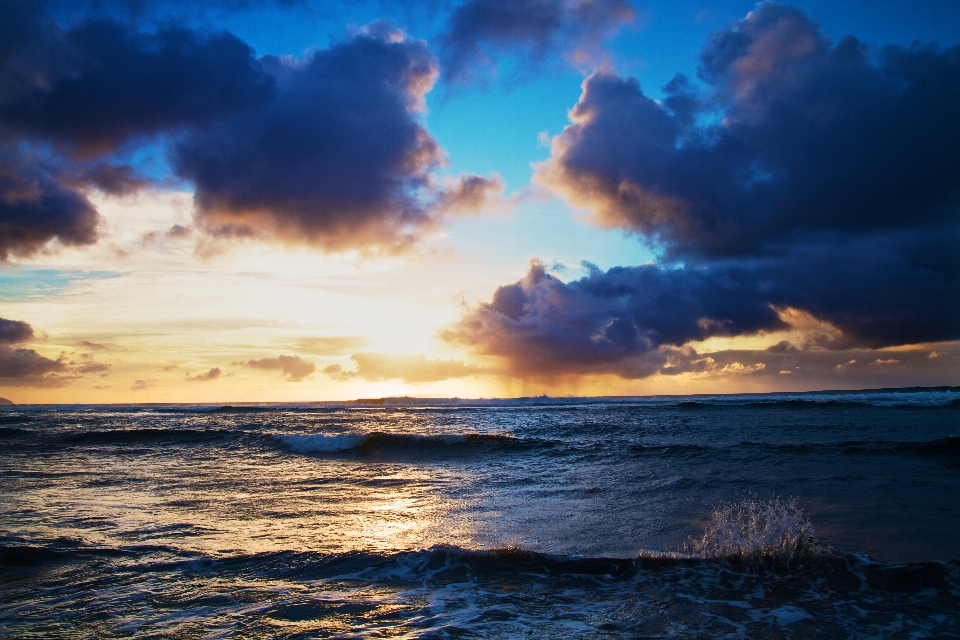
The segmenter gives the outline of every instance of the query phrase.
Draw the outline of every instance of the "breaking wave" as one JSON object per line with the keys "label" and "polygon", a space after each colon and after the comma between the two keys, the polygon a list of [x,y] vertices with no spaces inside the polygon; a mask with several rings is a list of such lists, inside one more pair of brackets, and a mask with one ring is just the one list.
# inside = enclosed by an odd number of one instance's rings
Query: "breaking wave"
{"label": "breaking wave", "polygon": [[275,434],[272,436],[289,449],[297,453],[334,453],[354,451],[358,452],[375,453],[387,450],[394,451],[426,450],[446,452],[462,451],[467,452],[487,450],[526,450],[542,447],[549,447],[552,443],[540,440],[519,438],[507,435],[470,433],[466,434],[421,435],[417,434],[397,434],[378,432],[364,433],[291,435]]}
{"label": "breaking wave", "polygon": [[555,556],[517,549],[470,550],[441,544],[424,550],[389,553],[357,551],[347,553],[277,552],[208,559],[161,548],[127,550],[0,548],[0,569],[24,577],[54,567],[55,588],[30,589],[31,580],[14,581],[8,594],[15,597],[5,622],[23,637],[59,637],[67,624],[79,637],[166,637],[233,636],[269,639],[292,627],[298,637],[718,637],[900,637],[907,628],[917,637],[952,637],[956,636],[960,567],[955,561],[892,565],[844,554],[812,556],[788,566],[732,562],[725,558],[638,557],[622,558]]}

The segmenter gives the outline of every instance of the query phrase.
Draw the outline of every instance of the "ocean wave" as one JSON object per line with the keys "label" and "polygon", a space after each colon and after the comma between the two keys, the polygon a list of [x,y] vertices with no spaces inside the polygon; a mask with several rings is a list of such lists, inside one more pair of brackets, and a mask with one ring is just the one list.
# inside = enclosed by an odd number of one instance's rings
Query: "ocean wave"
{"label": "ocean wave", "polygon": [[689,399],[679,400],[672,404],[678,409],[691,411],[712,410],[727,408],[734,409],[750,408],[761,409],[794,409],[798,410],[815,409],[869,407],[873,408],[918,409],[960,409],[960,394],[956,393],[930,394],[879,394],[811,395],[784,397],[772,396],[722,396],[693,400]]}
{"label": "ocean wave", "polygon": [[0,439],[5,439],[21,437],[29,434],[32,432],[30,430],[12,427],[0,427]]}
{"label": "ocean wave", "polygon": [[297,453],[336,453],[353,451],[367,453],[377,453],[385,451],[476,452],[488,450],[527,450],[535,448],[552,446],[551,442],[505,435],[476,433],[428,435],[424,434],[400,434],[377,432],[364,433],[290,435],[273,433],[273,437],[289,449]]}
{"label": "ocean wave", "polygon": [[284,412],[301,413],[307,413],[327,411],[331,410],[326,404],[306,405],[274,404],[264,404],[244,405],[170,405],[145,407],[149,411],[159,413],[192,414],[250,414]]}
{"label": "ocean wave", "polygon": [[124,444],[139,443],[172,442],[181,444],[206,443],[242,436],[244,432],[231,429],[184,429],[144,427],[142,428],[95,430],[71,433],[64,438],[66,442],[74,445],[95,444]]}
{"label": "ocean wave", "polygon": [[675,458],[694,458],[726,453],[731,454],[755,452],[775,454],[810,455],[818,455],[831,453],[845,455],[893,455],[960,456],[960,436],[950,436],[926,441],[849,440],[833,442],[796,442],[778,443],[747,441],[737,443],[701,444],[666,443],[662,444],[636,444],[629,447],[630,452],[639,457]]}
{"label": "ocean wave", "polygon": [[243,637],[268,638],[292,626],[299,636],[331,637],[583,637],[893,637],[908,629],[922,637],[954,637],[960,623],[960,561],[890,565],[852,554],[826,553],[777,564],[742,556],[699,558],[644,554],[631,558],[558,556],[513,548],[476,550],[440,545],[424,549],[390,553],[359,550],[341,553],[288,551],[205,558],[147,546],[118,549],[114,559],[107,551],[0,547],[0,572],[20,577],[2,588],[6,600],[0,607],[5,630],[19,636],[43,637],[57,635],[67,625],[76,635],[193,637],[225,632]]}

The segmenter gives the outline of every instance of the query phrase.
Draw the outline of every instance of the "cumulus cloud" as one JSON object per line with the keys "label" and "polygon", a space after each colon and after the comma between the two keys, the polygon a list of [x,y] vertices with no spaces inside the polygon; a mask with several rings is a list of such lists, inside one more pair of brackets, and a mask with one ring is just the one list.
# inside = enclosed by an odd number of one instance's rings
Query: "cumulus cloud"
{"label": "cumulus cloud", "polygon": [[34,349],[20,348],[13,348],[6,345],[0,345],[0,384],[7,386],[54,387],[62,386],[73,380],[73,376],[67,375],[68,368],[62,357],[57,360],[52,360],[39,354]]}
{"label": "cumulus cloud", "polygon": [[65,385],[74,377],[68,375],[68,366],[63,356],[56,360],[49,359],[39,354],[33,349],[11,347],[10,345],[26,342],[34,338],[34,330],[27,322],[0,318],[0,386],[24,386],[53,387]]}
{"label": "cumulus cloud", "polygon": [[29,152],[13,153],[0,147],[0,261],[7,261],[11,255],[30,255],[55,238],[65,245],[86,245],[96,241],[99,218],[96,210],[86,197],[76,176],[54,163]]}
{"label": "cumulus cloud", "polygon": [[498,56],[505,54],[519,55],[528,60],[541,61],[549,54],[559,50],[571,57],[576,61],[594,57],[600,41],[634,19],[634,10],[624,0],[468,0],[456,8],[448,19],[440,39],[445,79],[451,82],[462,83],[477,78],[478,72],[496,70]]}
{"label": "cumulus cloud", "polygon": [[960,217],[960,122],[953,113],[960,94],[960,49],[918,45],[871,50],[848,35],[834,44],[802,12],[778,4],[763,3],[744,19],[713,35],[703,49],[699,84],[679,75],[665,87],[662,101],[646,97],[636,80],[600,70],[584,80],[582,97],[571,112],[572,124],[553,140],[551,158],[537,168],[536,180],[577,206],[586,207],[601,224],[635,233],[663,251],[661,265],[615,268],[567,283],[545,273],[537,262],[520,282],[498,288],[491,302],[473,306],[441,336],[480,355],[500,357],[518,375],[549,375],[551,371],[604,372],[630,377],[672,372],[771,373],[787,368],[754,360],[720,361],[685,351],[687,344],[715,336],[741,336],[793,327],[804,336],[797,344],[774,344],[764,357],[795,357],[799,351],[868,349],[960,339]]}
{"label": "cumulus cloud", "polygon": [[23,29],[32,34],[29,39],[19,39],[9,48],[0,68],[0,121],[5,132],[47,140],[65,147],[71,154],[82,157],[100,156],[115,150],[133,138],[205,123],[266,99],[272,91],[273,79],[265,73],[248,45],[226,32],[206,33],[171,26],[144,32],[131,23],[102,18],[86,20],[65,30],[42,13],[42,3],[6,2],[17,6],[19,10],[4,11],[5,31]]}
{"label": "cumulus cloud", "polygon": [[[464,176],[448,184],[439,182],[432,172],[446,161],[435,140],[420,123],[426,95],[438,75],[438,63],[424,42],[411,40],[385,22],[374,23],[328,49],[309,52],[300,58],[257,57],[249,46],[231,33],[184,27],[149,10],[122,20],[92,6],[73,24],[59,24],[49,15],[49,3],[20,0],[0,0],[0,260],[33,254],[54,239],[67,246],[96,243],[99,217],[88,196],[92,190],[114,195],[130,194],[158,179],[141,174],[128,160],[148,143],[167,151],[175,175],[194,184],[197,230],[208,234],[200,243],[201,252],[213,253],[233,239],[257,239],[312,246],[327,251],[359,250],[386,253],[405,251],[447,216],[504,202],[499,177]],[[192,228],[174,224],[165,236],[176,241],[191,235]]]}
{"label": "cumulus cloud", "polygon": [[584,82],[582,96],[571,113],[572,124],[553,140],[551,159],[539,167],[537,179],[576,205],[589,208],[601,224],[636,232],[663,245],[668,257],[683,259],[757,255],[817,239],[854,237],[870,233],[897,233],[949,224],[955,233],[957,190],[960,186],[960,123],[953,112],[960,95],[960,47],[942,49],[934,45],[892,46],[873,51],[849,35],[833,44],[802,12],[776,3],[763,3],[746,18],[713,35],[703,49],[699,76],[706,89],[679,75],[664,88],[665,99],[657,101],[644,94],[637,80],[598,70]]}
{"label": "cumulus cloud", "polygon": [[210,234],[228,237],[267,237],[290,243],[307,243],[330,251],[363,246],[392,251],[410,245],[418,229],[434,221],[422,199],[430,181],[429,172],[443,161],[439,146],[417,120],[426,93],[433,86],[438,64],[423,42],[398,38],[380,27],[298,60],[268,57],[261,60],[277,84],[274,99],[190,134],[177,146],[174,161],[178,175],[195,183],[198,220]]}
{"label": "cumulus cloud", "polygon": [[612,269],[604,273],[593,266],[589,276],[567,284],[546,272],[541,262],[533,261],[526,276],[519,282],[497,288],[490,303],[480,303],[439,334],[446,341],[471,347],[477,354],[497,356],[508,361],[513,372],[522,375],[549,375],[556,372],[616,372],[628,377],[644,377],[667,365],[676,370],[681,364],[668,362],[671,351],[660,347],[682,347],[685,343],[719,335],[728,336],[784,328],[783,323],[758,285],[707,270],[685,269],[666,270],[654,265]]}
{"label": "cumulus cloud", "polygon": [[235,362],[234,364],[262,370],[273,370],[282,371],[282,375],[286,377],[289,382],[298,382],[311,375],[315,372],[316,368],[314,364],[304,360],[297,356],[280,355],[274,358],[251,359],[244,362]]}
{"label": "cumulus cloud", "polygon": [[[497,288],[490,302],[475,304],[457,322],[440,332],[441,339],[471,348],[476,355],[501,357],[515,375],[551,375],[555,373],[612,373],[632,378],[661,373],[689,372],[704,364],[680,348],[715,336],[741,336],[783,330],[814,315],[830,328],[831,334],[814,333],[804,347],[826,349],[872,348],[956,339],[960,325],[960,284],[921,270],[912,270],[892,258],[886,263],[868,254],[861,258],[839,254],[809,258],[728,261],[708,265],[616,267],[604,272],[592,266],[589,276],[567,283],[547,273],[541,263],[535,260],[523,280]],[[800,350],[786,341],[770,347],[770,354],[793,354]],[[885,266],[877,275],[872,270],[878,264]],[[810,309],[809,313],[799,314],[794,309]],[[863,274],[870,274],[874,281],[869,283]]]}
{"label": "cumulus cloud", "polygon": [[27,322],[11,320],[0,318],[0,344],[6,345],[25,342],[31,339],[34,335],[33,329]]}
{"label": "cumulus cloud", "polygon": [[186,374],[186,380],[191,381],[208,381],[217,379],[221,377],[221,371],[219,367],[215,367],[210,369],[206,372],[194,375]]}
{"label": "cumulus cloud", "polygon": [[494,173],[489,177],[463,173],[458,179],[451,178],[447,181],[434,204],[439,214],[451,216],[464,216],[475,214],[509,210],[517,202],[517,197],[513,196],[509,197],[504,197],[505,184],[499,174]]}
{"label": "cumulus cloud", "polygon": [[467,365],[461,361],[452,360],[428,359],[422,354],[377,353],[366,352],[353,354],[351,358],[355,366],[354,370],[347,370],[337,363],[326,367],[322,372],[339,381],[360,378],[367,381],[399,380],[412,384],[426,383],[467,376],[482,372],[481,368]]}
{"label": "cumulus cloud", "polygon": [[[95,361],[89,353],[81,353],[71,360],[66,353],[62,353],[55,361],[40,354],[33,349],[22,347],[15,348],[10,345],[28,342],[34,338],[34,329],[26,322],[0,318],[0,386],[53,387],[61,387],[90,374],[99,374],[102,378],[110,371],[112,365]],[[84,341],[79,344],[82,348],[95,350],[105,349],[105,346]]]}
{"label": "cumulus cloud", "polygon": [[86,195],[92,189],[122,196],[143,187],[149,181],[111,154],[161,133],[169,134],[216,119],[269,97],[274,82],[254,57],[251,49],[230,34],[200,32],[174,27],[142,30],[134,23],[105,18],[89,18],[64,28],[45,13],[47,3],[18,0],[1,0],[0,5],[0,147],[0,260],[6,261],[10,255],[28,256],[56,238],[63,245],[86,245],[96,242],[99,217]]}

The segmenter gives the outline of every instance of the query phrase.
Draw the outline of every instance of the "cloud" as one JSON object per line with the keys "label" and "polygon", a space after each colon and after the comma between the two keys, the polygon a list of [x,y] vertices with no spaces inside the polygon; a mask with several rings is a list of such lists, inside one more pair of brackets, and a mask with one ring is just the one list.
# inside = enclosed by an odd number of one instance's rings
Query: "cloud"
{"label": "cloud", "polygon": [[62,357],[57,360],[52,360],[39,354],[35,350],[23,348],[14,348],[0,344],[0,386],[58,387],[69,383],[75,377],[69,375],[68,368]]}
{"label": "cloud", "polygon": [[624,0],[467,0],[451,14],[440,37],[444,76],[448,82],[465,83],[483,74],[478,70],[496,70],[497,58],[503,54],[519,55],[535,62],[541,61],[550,54],[560,50],[574,58],[596,57],[596,49],[603,38],[616,32],[620,26],[633,20],[635,11]]}
{"label": "cloud", "polygon": [[[645,95],[637,81],[601,69],[585,80],[580,100],[571,112],[572,124],[553,140],[551,159],[538,167],[537,180],[575,205],[588,208],[599,223],[640,234],[664,246],[667,258],[685,260],[764,255],[816,240],[840,242],[869,234],[902,234],[948,227],[955,241],[957,196],[960,180],[960,121],[954,115],[960,94],[960,47],[942,49],[934,45],[892,46],[873,51],[849,35],[834,44],[800,11],[774,3],[762,3],[748,16],[713,35],[703,48],[699,75],[706,89],[679,75],[664,88],[665,98],[659,102]],[[939,254],[949,269],[960,270],[956,251]]]}
{"label": "cloud", "polygon": [[315,355],[334,356],[344,355],[359,348],[367,346],[372,341],[360,336],[328,336],[324,337],[317,337],[303,338],[296,341],[296,350],[303,353],[307,353]]}
{"label": "cloud", "polygon": [[521,375],[548,375],[555,373],[614,371],[628,377],[644,377],[665,366],[668,350],[659,350],[663,346],[681,347],[684,343],[714,336],[739,335],[786,328],[758,285],[707,270],[687,269],[668,270],[652,265],[611,269],[604,273],[591,265],[591,275],[567,284],[546,272],[541,262],[533,260],[526,276],[517,283],[498,287],[490,303],[481,303],[469,310],[459,321],[439,333],[446,342],[468,346],[479,355],[497,356],[509,362],[511,372]]}
{"label": "cloud", "polygon": [[412,243],[418,230],[434,222],[422,199],[430,181],[429,172],[443,161],[440,149],[417,119],[437,73],[436,61],[423,42],[401,39],[381,25],[346,41],[298,60],[267,57],[261,60],[277,83],[274,99],[191,133],[176,147],[174,162],[178,175],[194,183],[198,220],[208,233],[223,237],[258,237],[334,250],[361,247],[398,251]]}
{"label": "cloud", "polygon": [[[0,318],[0,386],[59,387],[66,385],[88,374],[97,374],[106,375],[113,366],[109,364],[96,362],[90,354],[80,353],[77,360],[67,360],[67,354],[63,353],[55,360],[42,356],[33,349],[12,347],[11,345],[27,342],[34,338],[34,331],[30,324],[20,321]],[[79,345],[94,350],[107,348],[105,346],[84,341]]]}
{"label": "cloud", "polygon": [[188,238],[192,233],[192,228],[178,224],[174,224],[165,234],[166,238],[178,240]]}
{"label": "cloud", "polygon": [[227,32],[201,32],[167,25],[154,31],[140,31],[134,23],[102,18],[85,20],[66,30],[41,13],[43,3],[29,3],[36,9],[7,13],[5,30],[24,29],[34,34],[11,45],[0,69],[0,120],[4,129],[17,135],[51,141],[77,157],[97,157],[115,151],[131,139],[203,124],[267,99],[272,91],[273,79],[265,73],[249,46]]}
{"label": "cloud", "polygon": [[322,372],[337,380],[342,381],[354,378],[359,378],[370,381],[400,380],[407,383],[414,384],[433,382],[472,375],[482,372],[481,368],[467,365],[461,361],[451,360],[428,360],[424,354],[364,353],[354,353],[351,357],[355,365],[355,370],[346,370],[339,364],[328,365]]}
{"label": "cloud", "polygon": [[800,350],[788,341],[784,340],[767,348],[766,351],[773,353],[785,354],[790,353],[798,353]]}
{"label": "cloud", "polygon": [[206,372],[191,376],[190,374],[186,374],[186,380],[191,381],[208,381],[217,379],[221,377],[221,371],[218,367],[214,367]]}
{"label": "cloud", "polygon": [[0,318],[0,343],[5,345],[25,342],[31,339],[34,335],[33,328],[26,322],[11,320]]}
{"label": "cloud", "polygon": [[505,184],[499,174],[493,173],[490,177],[468,174],[463,174],[457,179],[449,178],[434,205],[439,213],[449,216],[462,216],[508,210],[515,204],[518,198],[514,196],[504,197]]}
{"label": "cloud", "polygon": [[278,370],[283,372],[289,382],[298,382],[311,375],[315,372],[316,368],[314,364],[303,360],[298,356],[281,355],[274,358],[264,358],[257,360],[252,359],[245,362],[235,362],[234,364],[262,370]]}
{"label": "cloud", "polygon": [[34,253],[55,238],[65,245],[86,245],[94,243],[98,239],[97,228],[99,217],[96,210],[86,197],[76,176],[54,163],[29,152],[14,154],[0,147],[0,261],[7,261],[11,255],[26,256]]}
{"label": "cloud", "polygon": [[71,366],[69,370],[73,373],[86,374],[101,374],[101,377],[105,377],[112,367],[111,364],[96,362],[90,354],[82,353],[79,357],[79,361],[72,360],[67,363]]}
{"label": "cloud", "polygon": [[134,383],[130,388],[130,389],[135,391],[148,389],[156,386],[157,382],[151,379],[137,379]]}
{"label": "cloud", "polygon": [[729,364],[725,365],[720,369],[721,373],[738,374],[749,374],[761,372],[766,369],[766,365],[762,362],[751,365],[744,365],[737,361],[736,361]]}
{"label": "cloud", "polygon": [[186,128],[199,126],[268,98],[274,85],[249,47],[230,34],[201,32],[169,26],[143,31],[134,23],[105,18],[85,19],[66,29],[44,13],[47,3],[4,0],[0,2],[0,141],[0,260],[5,261],[11,256],[30,256],[54,238],[64,245],[88,245],[97,241],[98,213],[86,196],[91,189],[124,196],[144,186],[150,181],[112,155],[146,141],[158,134],[176,134]]}
{"label": "cloud", "polygon": [[107,350],[109,347],[106,345],[89,341],[81,341],[76,345],[89,350],[96,351]]}
{"label": "cloud", "polygon": [[[516,283],[498,287],[490,302],[482,302],[468,309],[460,320],[440,332],[440,337],[450,343],[469,347],[477,355],[503,358],[510,372],[518,376],[608,372],[627,377],[646,377],[665,367],[675,372],[688,371],[689,359],[673,362],[684,345],[717,336],[741,336],[784,330],[793,322],[804,323],[811,315],[830,328],[830,334],[814,333],[805,348],[835,349],[874,348],[960,338],[960,283],[903,265],[896,257],[853,251],[816,255],[807,254],[751,261],[726,261],[709,265],[615,267],[605,272],[591,266],[589,276],[567,283],[547,273],[540,261],[533,261],[527,275]],[[768,350],[774,354],[791,354],[798,349],[783,341]]]}
{"label": "cloud", "polygon": [[[791,327],[803,335],[798,347],[786,342],[771,347],[764,357],[795,357],[798,351],[871,349],[960,339],[960,195],[960,123],[953,111],[960,94],[960,47],[887,47],[873,52],[848,35],[834,45],[801,11],[765,2],[744,19],[713,35],[702,50],[699,84],[679,75],[665,87],[662,101],[645,96],[636,80],[601,70],[587,78],[568,127],[552,141],[551,159],[537,167],[536,180],[577,206],[586,207],[600,224],[637,234],[662,252],[661,264],[614,268],[565,284],[535,263],[521,281],[498,288],[490,302],[474,305],[440,336],[479,355],[497,357],[517,376],[551,376],[553,372],[612,373],[629,378],[680,372],[741,372],[763,360],[730,361],[686,351],[688,344],[716,336],[746,336]],[[769,373],[789,368],[771,363]]]}
{"label": "cloud", "polygon": [[[432,172],[446,162],[442,151],[421,123],[426,97],[438,75],[438,63],[423,41],[411,40],[385,22],[374,23],[328,49],[311,51],[300,58],[257,57],[248,45],[228,32],[182,27],[154,2],[123,20],[107,16],[103,6],[73,7],[82,16],[73,24],[59,24],[47,13],[48,3],[0,0],[0,103],[0,260],[34,254],[54,239],[65,245],[88,245],[97,242],[98,212],[87,196],[93,191],[125,196],[163,178],[141,174],[128,161],[149,145],[149,154],[166,151],[175,176],[194,184],[195,230],[207,233],[198,246],[200,253],[216,253],[234,239],[255,239],[310,246],[327,251],[359,250],[372,253],[397,253],[408,249],[449,215],[503,204],[501,179],[467,175],[449,183],[438,181]],[[165,237],[184,240],[192,228],[174,224]]]}

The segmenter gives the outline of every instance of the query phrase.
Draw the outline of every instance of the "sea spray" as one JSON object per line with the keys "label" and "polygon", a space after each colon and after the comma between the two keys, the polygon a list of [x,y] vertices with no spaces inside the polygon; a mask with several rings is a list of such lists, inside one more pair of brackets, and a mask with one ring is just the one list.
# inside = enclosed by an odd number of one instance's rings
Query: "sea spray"
{"label": "sea spray", "polygon": [[808,519],[804,519],[802,509],[798,507],[796,497],[785,500],[778,497],[768,500],[748,499],[735,503],[723,503],[714,509],[701,537],[697,539],[691,539],[686,545],[684,551],[687,555],[708,559],[746,559],[782,561],[821,554],[827,549],[815,538],[813,526]]}

